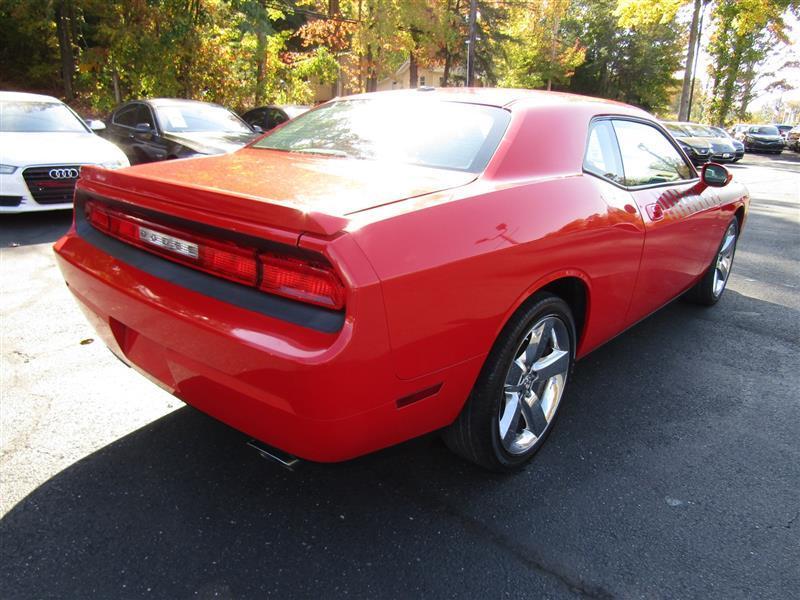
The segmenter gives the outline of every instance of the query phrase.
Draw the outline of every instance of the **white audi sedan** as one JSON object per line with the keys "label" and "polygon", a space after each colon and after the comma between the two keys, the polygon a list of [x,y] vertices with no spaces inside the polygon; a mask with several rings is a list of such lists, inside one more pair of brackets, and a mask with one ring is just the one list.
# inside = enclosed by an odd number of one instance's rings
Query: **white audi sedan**
{"label": "white audi sedan", "polygon": [[74,187],[83,165],[99,165],[111,169],[128,166],[129,162],[124,153],[112,143],[94,134],[93,129],[102,129],[105,125],[99,121],[90,121],[88,125],[66,105],[53,97],[28,93],[0,92],[0,213],[13,213],[72,208]]}

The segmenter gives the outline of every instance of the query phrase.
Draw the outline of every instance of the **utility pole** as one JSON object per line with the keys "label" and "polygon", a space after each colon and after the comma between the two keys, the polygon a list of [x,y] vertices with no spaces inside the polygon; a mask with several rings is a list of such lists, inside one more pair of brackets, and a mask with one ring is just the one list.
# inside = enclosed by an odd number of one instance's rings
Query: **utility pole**
{"label": "utility pole", "polygon": [[467,63],[466,86],[470,87],[474,85],[474,70],[476,34],[477,4],[477,0],[470,0],[469,25],[469,37],[467,43]]}

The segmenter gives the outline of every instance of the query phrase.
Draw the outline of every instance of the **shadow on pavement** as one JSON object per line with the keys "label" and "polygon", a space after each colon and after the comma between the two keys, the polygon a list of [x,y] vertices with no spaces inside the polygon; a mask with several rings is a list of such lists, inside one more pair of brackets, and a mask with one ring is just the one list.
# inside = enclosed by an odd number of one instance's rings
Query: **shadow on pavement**
{"label": "shadow on pavement", "polygon": [[0,247],[12,247],[54,242],[68,230],[72,222],[72,210],[58,210],[44,212],[0,215]]}
{"label": "shadow on pavement", "polygon": [[[799,465],[787,456],[783,440],[795,439],[799,412],[790,406],[791,384],[762,398],[765,380],[797,371],[796,355],[781,351],[774,336],[767,352],[753,352],[784,323],[797,322],[798,312],[729,291],[712,311],[676,302],[581,362],[555,431],[530,468],[514,476],[489,475],[452,456],[435,437],[422,438],[342,465],[306,465],[292,474],[261,459],[245,445],[246,437],[190,408],[182,408],[114,442],[64,470],[27,496],[0,523],[0,580],[5,598],[238,597],[467,597],[518,595],[526,589],[536,597],[702,595],[703,590],[725,598],[748,589],[783,598],[797,582],[789,529],[767,529],[766,523],[796,506]],[[740,357],[765,379],[742,373]]]}

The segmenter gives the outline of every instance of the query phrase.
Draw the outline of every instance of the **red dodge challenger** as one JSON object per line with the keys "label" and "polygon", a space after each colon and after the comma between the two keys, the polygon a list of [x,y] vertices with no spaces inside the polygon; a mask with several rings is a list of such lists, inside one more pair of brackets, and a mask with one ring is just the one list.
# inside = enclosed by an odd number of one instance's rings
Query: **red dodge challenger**
{"label": "red dodge challenger", "polygon": [[563,94],[517,90],[459,89],[366,94],[334,100],[293,120],[233,154],[142,165],[115,171],[85,166],[76,189],[74,227],[54,245],[66,282],[103,340],[118,357],[188,403],[287,455],[317,461],[343,461],[441,428],[447,445],[462,456],[492,470],[511,470],[532,458],[552,428],[575,361],[680,295],[712,306],[724,291],[750,198],[721,165],[707,164],[699,174],[671,136],[647,113],[623,104]]}

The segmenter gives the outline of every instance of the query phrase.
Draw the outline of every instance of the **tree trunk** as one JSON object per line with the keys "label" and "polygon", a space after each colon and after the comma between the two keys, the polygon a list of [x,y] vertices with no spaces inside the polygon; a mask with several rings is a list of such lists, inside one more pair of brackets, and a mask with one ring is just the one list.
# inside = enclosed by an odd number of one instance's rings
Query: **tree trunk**
{"label": "tree trunk", "polygon": [[477,17],[477,0],[470,0],[470,7],[468,21],[468,25],[469,29],[468,34],[467,62],[466,77],[466,86],[470,87],[474,85],[475,59],[475,47],[477,39],[476,25]]}
{"label": "tree trunk", "polygon": [[690,29],[689,42],[687,51],[685,69],[679,107],[679,121],[687,121],[689,118],[689,100],[691,93],[691,88],[694,75],[693,68],[694,70],[695,55],[698,39],[698,34],[700,15],[704,5],[703,0],[694,0],[694,6]]}
{"label": "tree trunk", "polygon": [[740,102],[736,115],[739,121],[743,121],[747,120],[747,110],[752,99],[755,86],[757,79],[755,75],[755,63],[751,62],[746,65],[742,79],[743,84]]}
{"label": "tree trunk", "polygon": [[70,11],[68,4],[71,0],[63,0],[55,5],[55,13],[56,27],[60,53],[63,85],[65,98],[68,102],[74,100],[73,81],[73,74],[75,70],[75,63],[70,32],[70,27],[68,21],[68,15]]}
{"label": "tree trunk", "polygon": [[112,79],[113,87],[115,102],[116,104],[120,104],[122,102],[122,98],[120,90],[118,74],[116,68],[112,72]]}
{"label": "tree trunk", "polygon": [[736,82],[738,78],[742,55],[744,48],[750,41],[744,37],[738,35],[734,48],[734,53],[722,87],[722,92],[716,116],[716,125],[722,127],[727,120],[732,108]]}
{"label": "tree trunk", "polygon": [[367,73],[366,78],[366,92],[372,92],[377,91],[377,77],[376,68],[373,55],[372,46],[368,44],[367,48],[366,59],[366,69]]}
{"label": "tree trunk", "polygon": [[266,52],[267,36],[265,31],[259,30],[257,33],[256,59],[257,63],[255,97],[255,106],[262,106],[264,98],[264,85],[266,70]]}
{"label": "tree trunk", "polygon": [[549,72],[547,82],[547,91],[552,91],[552,75],[555,71],[557,52],[558,33],[560,28],[560,16],[558,13],[554,18],[552,30],[552,36],[550,52],[550,57]]}
{"label": "tree trunk", "polygon": [[416,47],[410,51],[409,58],[409,85],[410,89],[414,89],[418,87],[418,64],[416,54]]}
{"label": "tree trunk", "polygon": [[[338,67],[336,80],[331,85],[331,96],[334,97],[341,95],[342,81],[341,57],[337,51],[336,54],[336,59]],[[339,0],[329,0],[328,7],[328,14],[329,18],[340,18],[340,4]]]}
{"label": "tree trunk", "polygon": [[452,58],[452,56],[448,49],[446,50],[445,57],[444,68],[442,80],[442,87],[449,87],[449,80]]}

